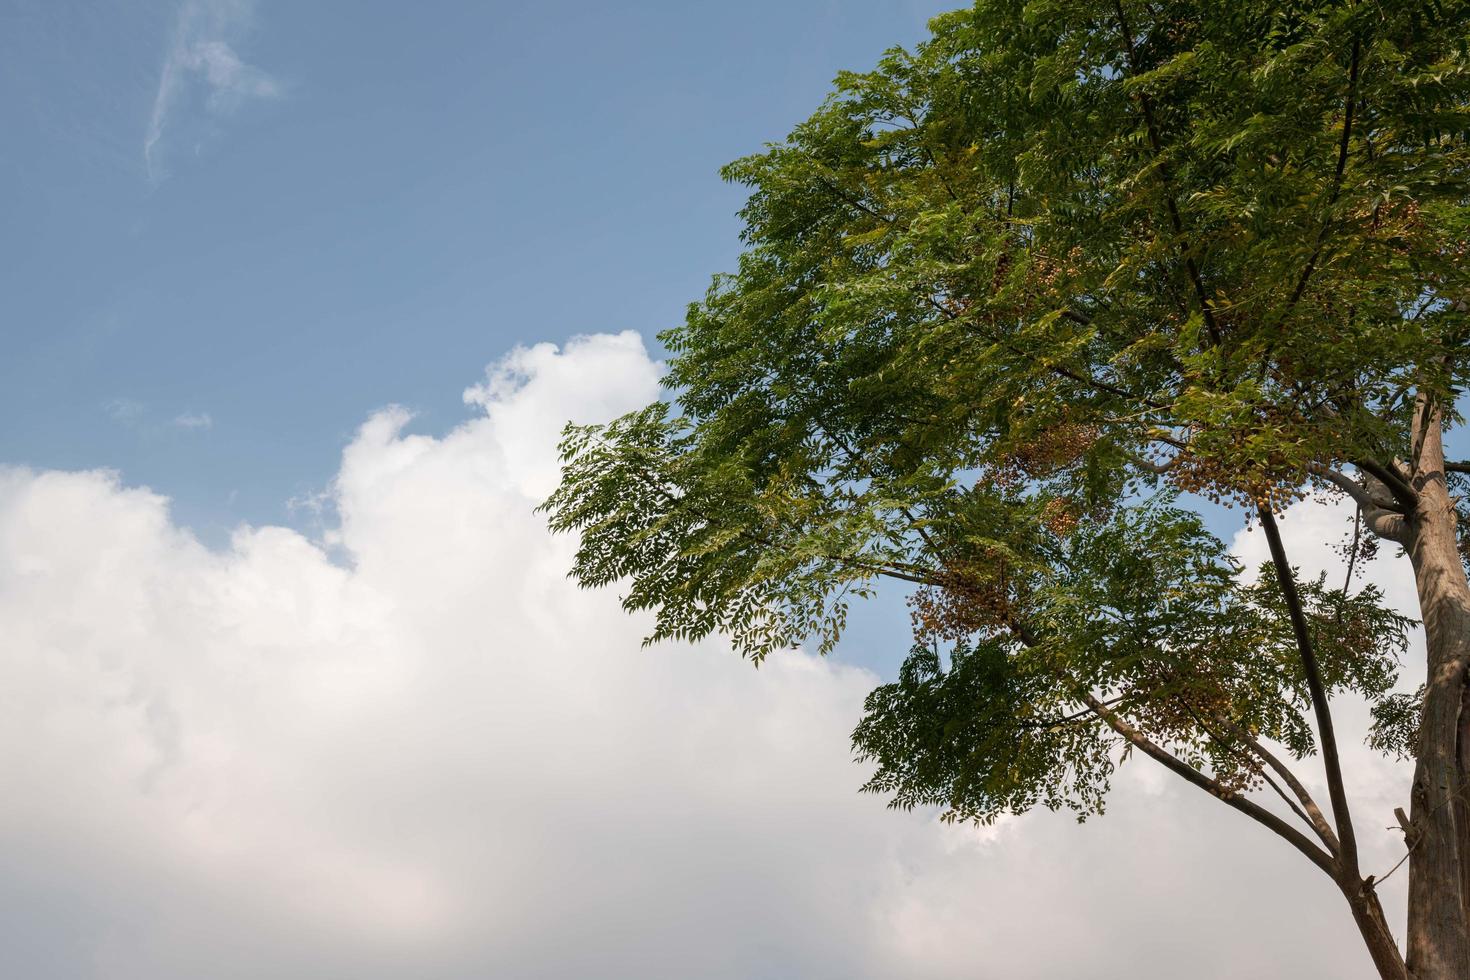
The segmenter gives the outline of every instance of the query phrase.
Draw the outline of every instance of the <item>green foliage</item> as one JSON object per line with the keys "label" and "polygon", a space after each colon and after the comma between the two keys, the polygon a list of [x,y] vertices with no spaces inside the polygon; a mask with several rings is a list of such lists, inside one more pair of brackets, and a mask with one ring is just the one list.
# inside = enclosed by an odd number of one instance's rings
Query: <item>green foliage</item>
{"label": "green foliage", "polygon": [[[1081,816],[1100,811],[1113,766],[1114,748],[1099,717],[1077,707],[1081,691],[1109,691],[1113,708],[1183,759],[1211,772],[1222,785],[1239,792],[1256,786],[1260,774],[1239,733],[1280,743],[1298,758],[1314,750],[1307,686],[1297,648],[1269,567],[1262,569],[1260,584],[1240,585],[1237,567],[1193,515],[1164,505],[1124,510],[1108,525],[1078,530],[1044,577],[1032,584],[1027,614],[1042,634],[1029,642],[1001,633],[957,644],[946,668],[936,646],[915,646],[896,683],[880,686],[870,696],[853,740],[861,757],[878,764],[867,790],[892,794],[893,806],[943,805],[949,817],[984,821],[1037,804],[1074,809]],[[1372,587],[1351,595],[1317,581],[1302,585],[1303,602],[1329,693],[1352,689],[1377,699],[1392,686],[1411,622],[1381,607],[1381,595]]]}
{"label": "green foliage", "polygon": [[[1099,810],[1116,752],[1096,715],[1076,716],[1082,695],[1103,697],[1138,730],[1237,789],[1260,778],[1239,752],[1241,738],[1268,737],[1299,755],[1313,750],[1302,667],[1272,575],[1249,581],[1182,503],[1181,489],[1235,504],[1281,506],[1322,468],[1405,451],[1413,390],[1451,404],[1467,373],[1466,252],[1470,111],[1469,11],[1465,2],[1085,2],[984,0],[932,21],[932,37],[913,51],[891,50],[873,72],[841,74],[834,95],[783,142],[726,167],[725,178],[749,186],[743,256],[662,340],[672,353],[667,384],[674,398],[606,425],[568,429],[563,483],[546,504],[553,528],[581,532],[574,574],[585,586],[621,585],[627,608],[655,612],[653,640],[725,634],[752,659],[807,641],[826,651],[841,633],[848,604],[884,575],[914,584],[917,645],[899,680],[874,692],[855,744],[879,768],[869,788],[980,820],[1037,804]],[[1379,702],[1393,750],[1413,713],[1386,697],[1407,626],[1370,589],[1349,595],[1320,581],[1300,585],[1326,684]]]}
{"label": "green foliage", "polygon": [[1424,689],[1422,684],[1419,689],[1411,694],[1402,692],[1389,694],[1373,706],[1373,723],[1369,738],[1370,747],[1403,760],[1412,758],[1420,727]]}

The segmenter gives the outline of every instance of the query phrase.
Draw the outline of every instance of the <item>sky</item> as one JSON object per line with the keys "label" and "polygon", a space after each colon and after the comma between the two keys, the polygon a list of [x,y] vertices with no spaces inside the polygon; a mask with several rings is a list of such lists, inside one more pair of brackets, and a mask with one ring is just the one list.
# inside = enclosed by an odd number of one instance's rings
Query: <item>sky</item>
{"label": "sky", "polygon": [[114,466],[135,482],[166,489],[190,526],[217,539],[240,520],[291,522],[287,502],[324,489],[335,457],[367,409],[394,402],[413,408],[423,429],[444,429],[464,417],[459,392],[469,375],[516,344],[561,339],[580,332],[636,329],[648,337],[673,324],[737,254],[741,191],[718,180],[718,167],[781,137],[820,102],[837,70],[870,65],[887,46],[915,41],[940,4],[887,0],[824,2],[445,3],[408,11],[401,3],[202,0],[76,4],[63,0],[9,0],[0,7],[0,178],[8,189],[0,257],[5,274],[7,348],[0,376],[0,411],[27,422],[0,432],[0,458],[42,466]]}
{"label": "sky", "polygon": [[[662,356],[655,339],[738,253],[740,190],[719,183],[718,166],[780,137],[819,102],[838,69],[867,67],[890,44],[914,42],[938,7],[916,2],[405,4],[221,0],[87,4],[11,0],[0,6],[0,177],[6,193],[0,464],[0,939],[11,969],[29,978],[908,977],[1370,977],[1342,900],[1295,854],[1221,806],[1138,761],[1123,766],[1107,815],[1084,824],[1044,811],[981,828],[942,826],[932,812],[895,813],[855,790],[865,778],[847,743],[865,693],[897,668],[906,634],[902,603],[889,596],[861,614],[833,658],[791,652],[754,671],[719,641],[641,649],[648,623],[619,610],[615,591],[581,592],[565,579],[574,545],[532,512],[556,480],[554,441],[563,420],[599,421],[657,398]],[[1402,849],[1387,827],[1408,775],[1348,738],[1368,867],[1390,867]],[[1307,570],[1330,566],[1348,515],[1340,504],[1309,499],[1282,521],[1294,557]],[[1401,560],[1387,553],[1367,571],[1407,613],[1415,604]],[[1265,558],[1260,535],[1219,526],[1247,566]],[[1383,890],[1399,923],[1402,874]]]}

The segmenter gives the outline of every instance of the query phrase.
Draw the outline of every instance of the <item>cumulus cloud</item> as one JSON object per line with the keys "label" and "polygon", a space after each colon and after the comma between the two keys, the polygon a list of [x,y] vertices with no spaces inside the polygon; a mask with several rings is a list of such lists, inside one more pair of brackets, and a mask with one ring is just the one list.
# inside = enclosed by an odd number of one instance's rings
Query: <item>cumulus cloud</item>
{"label": "cumulus cloud", "polygon": [[659,369],[633,333],[515,350],[465,395],[476,416],[442,436],[415,433],[403,408],[374,413],[347,447],[330,494],[336,522],[323,542],[284,528],[241,526],[225,549],[209,549],[171,519],[166,498],[107,473],[0,469],[0,625],[7,675],[0,689],[0,935],[11,971],[29,978],[404,977],[1022,978],[1371,976],[1339,897],[1289,849],[1198,792],[1157,779],[1142,761],[1125,766],[1108,816],[1079,827],[1066,815],[1033,814],[984,829],[940,826],[931,813],[894,813],[854,790],[863,780],[846,740],[874,675],[801,653],[776,656],[757,672],[719,643],[639,649],[646,622],[622,613],[614,590],[582,592],[566,579],[574,541],[550,536],[532,509],[555,479],[555,434],[563,419],[598,420],[656,398]]}
{"label": "cumulus cloud", "polygon": [[191,99],[200,100],[206,114],[220,116],[251,100],[278,98],[284,91],[282,83],[261,69],[244,63],[228,41],[248,27],[254,5],[248,0],[187,0],[181,5],[159,78],[159,84],[151,109],[143,147],[145,167],[150,181],[162,176],[159,159],[161,143],[172,120]]}

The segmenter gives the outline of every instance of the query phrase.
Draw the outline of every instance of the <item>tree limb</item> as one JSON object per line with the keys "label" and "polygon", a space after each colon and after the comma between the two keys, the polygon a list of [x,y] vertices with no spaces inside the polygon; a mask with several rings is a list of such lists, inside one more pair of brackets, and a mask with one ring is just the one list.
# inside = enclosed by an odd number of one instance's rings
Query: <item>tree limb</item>
{"label": "tree limb", "polygon": [[1346,880],[1356,880],[1359,876],[1356,840],[1347,799],[1333,721],[1327,696],[1302,605],[1274,516],[1269,507],[1258,507],[1258,514],[1267,538],[1279,586],[1288,609],[1306,679],[1317,724],[1336,828],[1340,844],[1339,860]]}
{"label": "tree limb", "polygon": [[1111,728],[1129,743],[1160,763],[1177,775],[1266,827],[1284,839],[1336,881],[1339,877],[1339,867],[1334,857],[1278,816],[1239,794],[1229,790],[1159,746],[1089,692],[1081,694],[1081,700]]}
{"label": "tree limb", "polygon": [[1255,755],[1280,776],[1297,798],[1305,812],[1305,817],[1332,853],[1340,853],[1341,847],[1339,840],[1314,799],[1289,767],[1257,739],[1228,719],[1220,718],[1221,723],[1227,726],[1235,736],[1247,745]]}
{"label": "tree limb", "polygon": [[1347,162],[1357,94],[1360,64],[1361,44],[1358,38],[1354,38],[1350,61],[1348,88],[1344,113],[1344,119],[1332,189],[1327,204],[1327,213],[1319,230],[1314,249],[1301,273],[1294,290],[1278,323],[1284,324],[1305,291],[1308,283],[1315,270],[1333,223],[1331,212],[1340,195]]}
{"label": "tree limb", "polygon": [[1418,502],[1418,494],[1394,466],[1385,466],[1375,460],[1368,458],[1362,458],[1350,461],[1356,466],[1380,481],[1392,492],[1395,499],[1406,511],[1414,509]]}
{"label": "tree limb", "polygon": [[1309,469],[1312,473],[1329,482],[1349,495],[1362,511],[1385,510],[1402,514],[1405,510],[1396,501],[1379,499],[1373,496],[1369,489],[1345,474],[1319,464],[1309,464]]}

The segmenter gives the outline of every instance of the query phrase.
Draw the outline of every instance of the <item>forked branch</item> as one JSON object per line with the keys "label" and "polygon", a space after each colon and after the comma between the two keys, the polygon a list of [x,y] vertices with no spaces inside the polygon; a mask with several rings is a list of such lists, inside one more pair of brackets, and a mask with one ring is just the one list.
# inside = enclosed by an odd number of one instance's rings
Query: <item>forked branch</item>
{"label": "forked branch", "polygon": [[1084,692],[1080,698],[1093,712],[1126,741],[1182,778],[1266,827],[1288,842],[1334,880],[1339,879],[1339,866],[1335,858],[1286,821],[1238,793],[1223,786],[1217,781],[1184,762],[1154,742],[1093,694]]}

